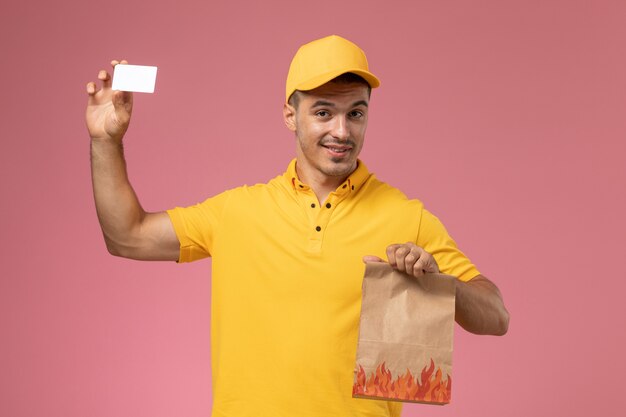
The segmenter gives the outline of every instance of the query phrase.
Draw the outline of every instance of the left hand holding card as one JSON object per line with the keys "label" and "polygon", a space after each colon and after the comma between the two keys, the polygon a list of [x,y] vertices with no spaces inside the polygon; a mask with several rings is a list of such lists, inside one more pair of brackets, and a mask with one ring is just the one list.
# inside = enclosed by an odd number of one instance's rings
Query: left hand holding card
{"label": "left hand holding card", "polygon": [[126,64],[122,65],[115,65],[111,89],[132,92],[153,93],[154,92],[157,72],[157,67],[153,66],[131,65]]}

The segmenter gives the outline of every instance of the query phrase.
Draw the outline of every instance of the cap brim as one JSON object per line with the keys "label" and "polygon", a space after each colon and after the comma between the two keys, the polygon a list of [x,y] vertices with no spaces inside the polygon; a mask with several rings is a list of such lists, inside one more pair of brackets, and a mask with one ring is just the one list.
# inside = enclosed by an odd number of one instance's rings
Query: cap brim
{"label": "cap brim", "polygon": [[296,90],[306,91],[314,89],[345,73],[353,73],[362,77],[367,81],[371,88],[376,88],[380,86],[380,82],[376,76],[369,72],[361,69],[345,69],[347,70],[335,71],[320,75],[314,78],[295,86]]}

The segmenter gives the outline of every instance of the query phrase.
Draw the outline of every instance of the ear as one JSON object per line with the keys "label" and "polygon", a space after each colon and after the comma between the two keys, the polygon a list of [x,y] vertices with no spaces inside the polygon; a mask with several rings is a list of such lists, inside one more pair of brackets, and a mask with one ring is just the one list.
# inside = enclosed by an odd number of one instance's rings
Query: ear
{"label": "ear", "polygon": [[296,131],[296,110],[294,107],[287,103],[285,103],[283,107],[283,114],[284,122],[288,129],[294,132]]}

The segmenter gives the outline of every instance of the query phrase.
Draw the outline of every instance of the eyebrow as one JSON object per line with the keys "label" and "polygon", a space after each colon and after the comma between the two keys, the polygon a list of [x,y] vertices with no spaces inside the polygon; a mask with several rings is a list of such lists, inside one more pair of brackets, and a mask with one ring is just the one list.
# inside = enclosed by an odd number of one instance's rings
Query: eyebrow
{"label": "eyebrow", "polygon": [[[319,107],[336,107],[334,103],[322,100],[317,100],[312,106],[312,108]],[[352,107],[356,107],[360,105],[362,105],[366,107],[368,107],[368,102],[364,100],[360,100],[355,102],[352,104]]]}

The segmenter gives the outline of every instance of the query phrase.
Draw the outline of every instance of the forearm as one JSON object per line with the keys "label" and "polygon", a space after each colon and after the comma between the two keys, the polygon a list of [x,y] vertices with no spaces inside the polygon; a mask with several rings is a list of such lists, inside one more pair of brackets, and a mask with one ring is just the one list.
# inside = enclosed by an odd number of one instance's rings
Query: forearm
{"label": "forearm", "polygon": [[504,305],[500,292],[494,283],[483,277],[479,276],[467,282],[457,281],[456,294],[456,307],[455,320],[466,330],[472,333],[478,334],[497,335],[503,335],[508,331],[509,315]]}
{"label": "forearm", "polygon": [[135,193],[128,179],[122,144],[109,140],[91,139],[91,164],[93,189],[97,213],[107,247],[110,252],[115,255],[123,255],[124,250],[133,246],[132,240],[133,232],[139,228],[146,213],[141,206]]}

